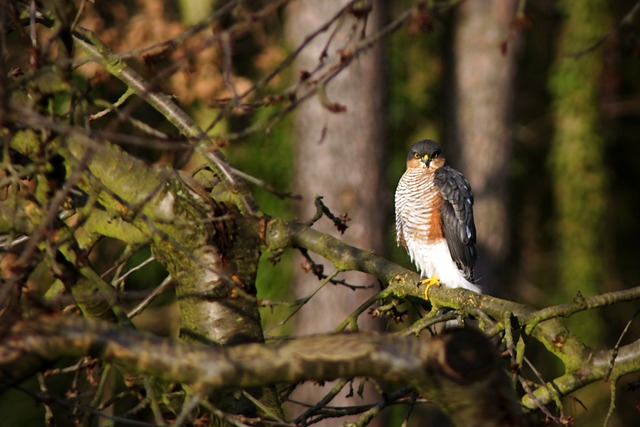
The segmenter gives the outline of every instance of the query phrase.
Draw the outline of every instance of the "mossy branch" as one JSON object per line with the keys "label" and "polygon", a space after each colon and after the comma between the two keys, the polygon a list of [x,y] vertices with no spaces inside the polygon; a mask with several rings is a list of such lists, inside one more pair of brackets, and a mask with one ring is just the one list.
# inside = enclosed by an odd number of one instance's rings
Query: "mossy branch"
{"label": "mossy branch", "polygon": [[[453,289],[442,286],[432,288],[429,293],[431,305],[452,308],[464,313],[482,312],[495,320],[494,326],[486,330],[488,334],[495,335],[504,331],[506,321],[510,321],[510,329],[520,329],[521,336],[530,336],[544,345],[550,353],[560,358],[567,372],[547,385],[542,385],[533,392],[540,403],[547,404],[555,399],[548,390],[562,390],[561,395],[566,395],[589,383],[607,378],[607,370],[613,369],[612,375],[620,375],[640,370],[640,346],[624,346],[624,356],[619,356],[613,365],[610,357],[611,351],[593,351],[568,330],[561,319],[583,310],[640,299],[640,287],[622,291],[607,293],[566,304],[538,310],[526,305],[485,295],[481,295],[461,289]],[[372,300],[393,297],[402,299],[423,298],[424,286],[418,286],[419,275],[371,252],[348,245],[340,240],[300,223],[272,219],[268,223],[266,237],[267,246],[273,250],[282,250],[288,247],[305,248],[327,258],[341,271],[354,270],[369,273],[387,284],[386,288]],[[525,408],[534,409],[536,404],[526,395],[522,401]],[[360,308],[355,313],[360,314],[364,311]],[[560,381],[561,387],[556,387],[556,381]],[[355,322],[350,317],[346,322]],[[507,312],[512,314],[505,318]]]}
{"label": "mossy branch", "polygon": [[78,26],[74,34],[75,43],[89,56],[89,60],[99,63],[111,74],[123,82],[131,90],[159,112],[183,134],[192,144],[194,149],[210,162],[212,168],[229,183],[230,188],[234,188],[238,206],[247,212],[255,214],[258,212],[256,202],[242,180],[237,177],[223,155],[219,150],[219,146],[193,121],[191,117],[174,102],[171,97],[159,90],[141,76],[116,55],[92,31]]}
{"label": "mossy branch", "polygon": [[232,386],[244,387],[261,386],[278,383],[293,383],[305,380],[323,380],[364,376],[412,385],[429,397],[450,415],[456,425],[494,426],[524,426],[522,415],[493,345],[483,334],[473,329],[456,329],[428,340],[389,334],[335,334],[296,338],[271,345],[247,344],[224,348],[198,347],[130,330],[117,328],[109,324],[76,317],[41,317],[15,324],[0,344],[0,382],[5,386],[18,381],[41,369],[43,364],[54,362],[63,357],[90,355],[106,362],[116,364],[130,373],[146,374],[166,380],[188,383],[199,389],[216,389]]}
{"label": "mossy branch", "polygon": [[[640,372],[640,340],[633,343],[620,347],[616,358],[612,360],[612,350],[602,350],[594,352],[579,368],[572,370],[536,389],[533,394],[538,401],[545,403],[551,402],[558,397],[566,396],[593,382],[601,380],[609,380],[614,381],[627,374]],[[529,396],[525,395],[522,400],[522,405],[529,409],[537,408],[536,402]]]}

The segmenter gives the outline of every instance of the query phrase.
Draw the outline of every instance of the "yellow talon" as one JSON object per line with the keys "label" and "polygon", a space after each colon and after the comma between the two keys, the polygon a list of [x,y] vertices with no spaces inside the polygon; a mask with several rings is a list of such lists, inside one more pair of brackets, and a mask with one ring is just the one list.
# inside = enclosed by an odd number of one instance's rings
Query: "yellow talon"
{"label": "yellow talon", "polygon": [[426,285],[426,288],[424,292],[424,296],[425,300],[429,300],[429,296],[428,295],[429,291],[432,286],[440,286],[441,283],[437,275],[435,275],[430,278],[426,279],[422,279],[419,285]]}

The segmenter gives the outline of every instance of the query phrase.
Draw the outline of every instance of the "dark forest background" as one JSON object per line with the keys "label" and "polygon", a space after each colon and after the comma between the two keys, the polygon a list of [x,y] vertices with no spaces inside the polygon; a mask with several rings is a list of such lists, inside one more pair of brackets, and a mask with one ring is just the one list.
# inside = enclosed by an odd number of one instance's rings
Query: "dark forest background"
{"label": "dark forest background", "polygon": [[[174,126],[148,103],[127,94],[127,86],[99,62],[80,63],[80,48],[67,53],[57,31],[61,20],[93,31],[109,48],[159,90],[171,96],[219,145],[233,167],[242,173],[263,212],[273,217],[306,221],[316,213],[315,195],[335,214],[349,216],[344,235],[325,217],[313,227],[412,269],[406,253],[394,244],[393,191],[404,169],[407,148],[424,138],[439,140],[450,164],[468,177],[476,197],[480,283],[490,295],[540,308],[640,285],[640,4],[634,0],[530,1],[232,1],[47,1],[30,3],[49,12],[55,25],[29,25],[29,3],[2,1],[2,48],[0,125],[11,129],[8,101],[20,81],[40,79],[56,61],[66,61],[61,87],[54,87],[46,110],[88,129],[97,130],[128,153],[156,167],[166,164],[194,175],[204,158],[169,143],[181,140]],[[327,259],[289,251],[282,254],[268,251],[261,256],[256,284],[265,338],[328,332],[381,288],[377,280],[360,272],[340,273],[343,283],[325,285],[313,274],[321,263],[330,275]],[[109,237],[96,242],[90,253],[90,264],[122,293],[121,306],[131,309],[168,275],[163,264],[150,258],[150,245],[127,245]],[[639,334],[637,301],[575,314],[566,320],[570,330],[590,347],[609,348],[615,346],[628,322],[633,320],[622,343],[636,341]],[[610,405],[610,384],[601,380],[564,399],[564,411],[580,426],[602,425]],[[167,291],[135,320],[139,327],[166,336],[177,336],[181,322],[174,291]],[[0,412],[8,425],[43,425],[44,414],[18,391],[0,396]],[[638,416],[637,373],[619,379],[616,407],[608,426],[630,425]],[[57,281],[44,263],[34,263],[25,286],[44,296]],[[561,375],[563,367],[532,343],[529,358],[545,380]],[[298,399],[315,402],[328,392],[317,384],[297,391],[287,409],[295,414]],[[404,326],[364,313],[360,326],[362,330],[393,331]],[[3,175],[7,176],[9,133],[4,130]],[[342,54],[345,64],[322,68],[320,64]],[[401,424],[400,410],[386,413],[386,422]],[[3,256],[12,252],[11,237],[3,240]],[[25,25],[16,29],[17,10]],[[438,417],[425,404],[425,416]],[[335,15],[349,3],[350,13]],[[327,30],[309,37],[328,22]]]}

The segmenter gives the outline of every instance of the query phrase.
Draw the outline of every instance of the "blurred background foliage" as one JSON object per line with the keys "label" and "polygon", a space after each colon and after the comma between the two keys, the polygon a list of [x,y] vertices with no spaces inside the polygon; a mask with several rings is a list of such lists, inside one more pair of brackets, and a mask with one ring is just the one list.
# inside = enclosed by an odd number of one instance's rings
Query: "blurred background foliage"
{"label": "blurred background foliage", "polygon": [[[640,18],[637,0],[571,2],[548,0],[519,2],[524,11],[512,25],[520,40],[507,48],[517,50],[516,82],[511,109],[512,155],[508,165],[510,251],[500,270],[509,285],[494,292],[498,296],[540,307],[572,300],[578,291],[588,295],[640,285]],[[279,106],[232,107],[232,113],[219,121],[219,110],[233,100],[233,89],[240,93],[279,64],[295,47],[284,42],[284,14],[282,10],[253,22],[252,30],[231,41],[232,50],[208,41],[206,30],[178,43],[169,42],[212,11],[225,6],[225,1],[114,0],[77,3],[84,8],[79,23],[89,28],[147,78],[173,96],[209,133],[229,135],[222,148],[235,167],[287,194],[294,190],[293,123],[289,114],[256,132],[239,136],[254,124],[270,120]],[[456,25],[455,5],[420,25],[409,24],[385,39],[387,153],[383,169],[390,196],[404,168],[407,147],[423,138],[442,139],[450,81],[453,29]],[[277,326],[290,309],[276,302],[288,300],[295,261],[286,253],[274,263],[273,254],[263,254],[258,279],[258,297],[266,302],[262,312],[267,336],[290,333],[290,323]],[[612,346],[638,307],[629,303],[612,310],[577,315],[570,321],[581,326],[580,337],[593,346]],[[125,86],[93,63],[77,68],[78,90],[88,91],[96,106],[115,103],[125,92]],[[608,404],[609,385],[597,383],[580,392],[572,406],[579,426],[600,425]],[[261,208],[269,215],[293,219],[295,204],[314,202],[278,196],[259,185],[252,185]],[[137,320],[158,333],[175,334],[176,314],[169,297],[155,302],[156,310]],[[167,274],[158,263],[152,263],[127,277],[123,286],[130,295],[154,288]],[[630,425],[637,417],[639,396],[624,385],[639,378],[630,378],[622,383],[613,425]],[[126,113],[173,138],[177,132],[147,105],[131,99],[125,103]],[[251,98],[253,102],[280,93],[298,79],[300,70],[288,67]],[[94,249],[92,262],[106,275],[125,248],[107,240]],[[25,67],[27,52],[12,49],[20,35],[7,34],[6,69]],[[138,134],[130,119],[97,118],[93,125],[109,127],[114,134]],[[411,268],[405,252],[396,247],[390,211],[386,236],[389,258]],[[176,162],[175,152],[126,147],[151,162]],[[387,22],[414,3],[409,0],[390,1],[385,11]],[[148,248],[138,248],[123,271],[150,257]],[[259,10],[270,2],[254,0],[243,2],[246,10]],[[534,363],[544,376],[558,373],[555,366]],[[235,21],[231,12],[215,22],[223,28]],[[14,403],[0,400],[0,413],[9,414]],[[34,274],[34,287],[53,279]],[[12,425],[32,425],[29,419],[11,420]],[[193,170],[200,163],[194,158],[184,169]],[[640,328],[635,323],[629,336],[637,338]],[[453,165],[464,172],[464,167],[455,163],[456,153],[450,153]],[[40,28],[42,38],[50,30]]]}

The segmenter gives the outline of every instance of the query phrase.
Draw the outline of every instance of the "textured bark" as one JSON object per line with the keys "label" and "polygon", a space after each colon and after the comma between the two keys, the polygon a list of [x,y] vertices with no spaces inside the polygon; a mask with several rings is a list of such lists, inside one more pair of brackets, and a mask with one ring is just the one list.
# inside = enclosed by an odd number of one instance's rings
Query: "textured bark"
{"label": "textured bark", "polygon": [[[346,242],[380,252],[383,246],[384,202],[380,196],[383,177],[381,165],[384,151],[383,106],[384,87],[382,82],[381,47],[377,45],[354,62],[327,86],[326,91],[329,100],[344,105],[347,111],[333,114],[317,99],[313,99],[300,106],[296,112],[296,134],[295,155],[297,192],[303,195],[304,201],[299,204],[298,214],[301,219],[308,219],[316,212],[313,203],[314,194],[323,195],[325,204],[335,213],[348,213],[351,220],[344,236]],[[288,12],[288,38],[294,43],[300,43],[308,33],[330,18],[346,1],[303,1],[292,4]],[[329,32],[321,36],[302,52],[296,64],[297,70],[308,70],[316,65],[329,36]],[[320,307],[338,307],[343,300],[366,299],[365,293],[357,294],[341,289],[334,289],[331,297],[333,301],[320,301],[324,298],[320,294],[317,303]],[[298,321],[301,333],[329,330],[335,326],[335,318],[315,319],[316,315],[311,313],[312,322]],[[344,39],[354,20],[348,16],[329,49],[330,55],[343,45]],[[371,33],[379,27],[381,4],[376,3],[368,20],[367,33]],[[309,274],[301,274],[297,282],[301,285],[297,292],[304,294],[318,284]],[[319,221],[317,228],[335,235],[339,233],[329,221]],[[352,302],[346,302],[346,307],[352,307]]]}
{"label": "textured bark", "polygon": [[130,372],[149,374],[162,379],[193,384],[197,388],[205,386],[216,388],[234,386],[247,387],[307,380],[320,380],[361,375],[412,385],[429,397],[450,415],[457,426],[523,426],[523,416],[494,346],[481,332],[471,329],[456,329],[442,335],[426,340],[389,334],[379,335],[362,333],[358,334],[322,335],[288,340],[275,345],[247,344],[224,349],[195,347],[125,329],[117,329],[108,324],[92,322],[81,318],[45,318],[15,324],[0,346],[0,383],[5,384],[20,380],[45,363],[52,363],[65,356],[80,356],[88,354],[119,366]]}
{"label": "textured bark", "polygon": [[[388,228],[385,215],[390,205],[391,196],[382,191],[383,181],[382,160],[385,151],[383,105],[385,92],[383,82],[382,47],[378,42],[365,54],[357,58],[326,87],[326,96],[329,102],[344,105],[347,111],[340,113],[331,112],[319,97],[306,102],[296,110],[295,133],[295,175],[296,191],[304,197],[297,210],[298,217],[305,220],[313,216],[315,209],[313,201],[315,195],[323,195],[325,204],[336,214],[347,213],[351,220],[344,236],[345,241],[356,246],[382,252],[385,232]],[[353,292],[346,288],[332,286],[318,293],[296,317],[296,333],[300,335],[330,331],[361,302],[369,298],[375,290]],[[329,20],[349,1],[305,0],[292,3],[288,10],[286,27],[289,42],[296,47],[314,30]],[[302,52],[294,65],[297,70],[311,70],[317,65],[335,27],[313,40]],[[354,32],[352,27],[357,21],[350,15],[346,15],[337,23],[342,26],[330,42],[327,53],[333,56],[346,45],[349,35],[356,42],[361,34],[359,29]],[[320,284],[313,275],[300,270],[301,259],[296,263],[295,293],[298,298],[307,295]],[[373,8],[368,17],[366,34],[371,34],[381,27],[383,1],[371,1]],[[372,285],[376,280],[358,273],[339,275],[350,283],[361,285]],[[317,402],[326,392],[309,391],[299,398],[309,402]],[[317,222],[318,229],[334,235],[339,234],[328,220]],[[359,326],[365,329],[375,329],[376,325],[364,318]],[[354,404],[354,400],[336,399],[332,404],[343,405]]]}
{"label": "textured bark", "polygon": [[[640,295],[640,287],[628,292],[619,292],[601,295],[566,305],[558,306],[538,311],[526,305],[474,293],[466,290],[440,286],[430,288],[429,299],[434,307],[450,307],[469,313],[483,313],[494,319],[504,319],[505,313],[514,318],[514,323],[525,329],[526,333],[538,341],[551,353],[561,360],[568,371],[575,370],[581,367],[590,356],[591,349],[580,341],[568,331],[559,317],[567,317],[575,313],[624,301],[636,300]],[[362,250],[345,244],[340,240],[298,223],[290,223],[275,219],[268,223],[266,236],[268,245],[272,250],[281,250],[288,247],[306,248],[315,253],[321,254],[335,264],[340,270],[355,270],[367,272],[385,282],[388,286],[377,296],[381,299],[393,297],[403,300],[424,297],[425,286],[414,286],[420,280],[417,274],[368,251]],[[491,331],[491,335],[503,328],[511,327],[511,325],[503,324]]]}
{"label": "textured bark", "polygon": [[[246,222],[235,207],[213,199],[197,184],[170,168],[154,168],[104,141],[99,146],[79,132],[69,131],[66,139],[59,142],[58,154],[72,170],[77,167],[83,169],[83,177],[78,186],[100,204],[106,214],[99,217],[107,223],[122,219],[138,230],[128,238],[138,238],[141,233],[149,243],[156,259],[162,263],[176,282],[176,292],[180,310],[181,336],[187,340],[221,345],[263,341],[260,318],[255,298],[255,278],[260,251],[260,222],[258,217]],[[111,286],[103,283],[98,275],[89,269],[97,279],[82,287],[75,283],[65,283],[76,298],[87,298],[83,310],[100,317],[111,316],[111,305],[115,300]],[[232,396],[227,400],[216,399],[218,405],[231,412],[251,414],[256,407],[248,401],[238,407],[238,399]],[[88,248],[76,246],[66,250],[64,245],[59,250],[82,272],[85,268],[77,255]],[[265,389],[261,395],[263,402],[277,413],[281,408],[273,389]],[[26,155],[32,154],[24,138],[17,138],[13,147]],[[87,221],[82,229],[85,234],[97,231],[84,229],[91,225],[104,232],[110,230],[96,222]],[[112,237],[130,241],[119,230]],[[88,150],[95,150],[84,162],[79,160]],[[96,295],[103,295],[104,299],[97,298],[97,304],[91,304]],[[216,220],[224,214],[228,219]],[[205,218],[214,219],[210,223]]]}
{"label": "textured bark", "polygon": [[[463,172],[469,181],[475,194],[474,210],[478,239],[478,260],[475,273],[479,285],[489,292],[497,291],[506,285],[506,264],[509,246],[508,195],[508,174],[511,155],[510,111],[512,103],[514,79],[516,40],[510,35],[510,25],[514,17],[517,1],[513,0],[463,1],[456,10],[455,34],[452,57],[453,77],[453,96],[449,121],[450,141],[445,141],[445,151],[454,162],[454,166]],[[446,142],[452,142],[455,150],[447,149]]]}

